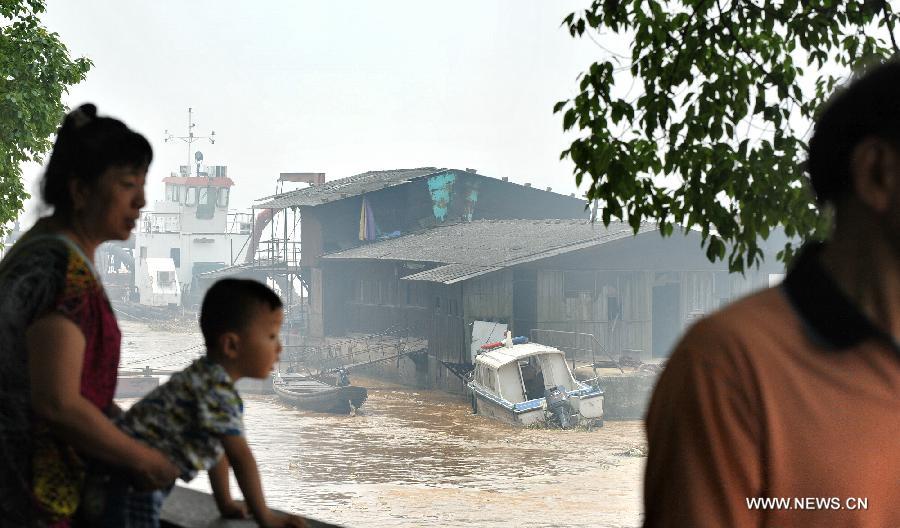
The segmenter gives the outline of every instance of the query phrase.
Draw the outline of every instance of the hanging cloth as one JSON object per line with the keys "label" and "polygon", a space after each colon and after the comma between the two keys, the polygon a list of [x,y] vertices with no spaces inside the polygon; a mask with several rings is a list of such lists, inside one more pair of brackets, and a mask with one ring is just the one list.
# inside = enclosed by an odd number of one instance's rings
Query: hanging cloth
{"label": "hanging cloth", "polygon": [[374,218],[374,212],[368,200],[364,196],[362,203],[360,214],[359,240],[371,241],[376,239],[379,231]]}
{"label": "hanging cloth", "polygon": [[366,240],[366,208],[367,202],[366,198],[363,198],[362,204],[360,212],[359,227],[358,239],[361,241]]}

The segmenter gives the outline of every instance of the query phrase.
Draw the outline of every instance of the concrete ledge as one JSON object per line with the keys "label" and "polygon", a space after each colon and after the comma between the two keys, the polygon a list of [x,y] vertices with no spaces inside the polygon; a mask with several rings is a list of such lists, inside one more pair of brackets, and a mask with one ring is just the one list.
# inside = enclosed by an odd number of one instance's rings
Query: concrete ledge
{"label": "concrete ledge", "polygon": [[[227,520],[221,518],[212,496],[202,492],[182,487],[175,486],[162,507],[161,522],[161,528],[245,528],[258,526],[254,520]],[[310,528],[341,528],[335,525],[305,518]]]}
{"label": "concrete ledge", "polygon": [[643,419],[646,413],[650,398],[658,377],[656,374],[636,375],[622,376],[603,376],[597,379],[597,384],[604,389],[604,420],[636,420]]}

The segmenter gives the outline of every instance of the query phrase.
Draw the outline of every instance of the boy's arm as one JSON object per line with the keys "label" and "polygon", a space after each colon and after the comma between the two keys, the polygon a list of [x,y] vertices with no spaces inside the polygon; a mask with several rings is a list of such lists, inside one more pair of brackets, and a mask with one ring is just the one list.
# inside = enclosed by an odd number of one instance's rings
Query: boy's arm
{"label": "boy's arm", "polygon": [[222,442],[225,450],[226,456],[234,471],[236,479],[243,493],[245,501],[256,520],[262,527],[287,526],[306,527],[305,523],[298,517],[277,515],[266,506],[257,466],[252,453],[244,437],[237,435],[227,435],[222,437]]}
{"label": "boy's arm", "polygon": [[227,455],[223,455],[217,464],[209,469],[208,474],[214,498],[220,513],[225,518],[246,518],[248,514],[246,505],[233,500],[230,493],[229,480],[229,476],[228,472],[230,468]]}

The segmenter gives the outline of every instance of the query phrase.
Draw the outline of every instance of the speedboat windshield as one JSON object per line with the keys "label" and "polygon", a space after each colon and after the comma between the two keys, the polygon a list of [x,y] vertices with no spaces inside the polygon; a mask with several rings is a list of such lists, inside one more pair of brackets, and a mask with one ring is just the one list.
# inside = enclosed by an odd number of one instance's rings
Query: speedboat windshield
{"label": "speedboat windshield", "polygon": [[500,391],[503,398],[513,403],[517,403],[536,399],[543,398],[546,390],[560,385],[568,391],[575,390],[576,385],[562,355],[558,354],[539,354],[519,359],[504,365],[498,370],[500,386]]}

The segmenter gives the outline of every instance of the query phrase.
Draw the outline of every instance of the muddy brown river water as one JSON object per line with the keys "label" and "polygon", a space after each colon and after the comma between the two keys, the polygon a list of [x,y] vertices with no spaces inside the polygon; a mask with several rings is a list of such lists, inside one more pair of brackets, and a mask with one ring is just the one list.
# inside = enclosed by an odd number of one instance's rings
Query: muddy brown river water
{"label": "muddy brown river water", "polygon": [[[281,403],[275,396],[245,395],[245,422],[248,438],[258,462],[268,502],[275,507],[350,527],[449,527],[632,527],[641,525],[641,479],[645,458],[625,455],[629,449],[645,444],[642,421],[606,422],[605,426],[590,432],[515,428],[474,414],[466,401],[440,392],[416,390],[356,377],[353,382],[369,387],[369,399],[356,416],[337,416],[308,413]],[[156,368],[185,366],[198,351],[199,336],[154,329],[141,324],[123,322],[123,365],[149,365]],[[209,492],[208,481],[202,474],[188,486]]]}

